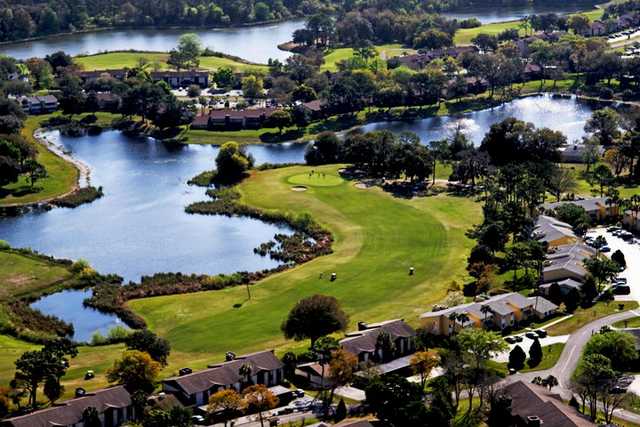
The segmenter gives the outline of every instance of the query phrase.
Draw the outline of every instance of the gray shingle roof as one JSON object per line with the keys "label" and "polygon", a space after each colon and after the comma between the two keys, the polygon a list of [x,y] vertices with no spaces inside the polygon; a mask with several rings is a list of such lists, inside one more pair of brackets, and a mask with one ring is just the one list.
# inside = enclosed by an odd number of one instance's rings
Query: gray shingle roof
{"label": "gray shingle roof", "polygon": [[407,338],[416,336],[416,331],[407,324],[401,319],[395,319],[393,320],[366,325],[367,329],[350,333],[348,333],[344,339],[340,340],[340,344],[345,350],[355,354],[363,352],[374,352],[376,349],[378,336],[383,332],[388,333],[393,341],[399,338]]}

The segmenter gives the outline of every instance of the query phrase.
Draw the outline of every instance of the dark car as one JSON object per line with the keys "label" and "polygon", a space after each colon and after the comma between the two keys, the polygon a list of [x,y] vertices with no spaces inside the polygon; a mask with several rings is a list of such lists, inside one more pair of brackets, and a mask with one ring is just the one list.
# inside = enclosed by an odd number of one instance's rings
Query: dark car
{"label": "dark car", "polygon": [[536,339],[538,339],[538,335],[534,332],[527,332],[525,335],[527,338],[535,340]]}
{"label": "dark car", "polygon": [[617,286],[613,286],[612,289],[613,294],[618,295],[629,295],[630,293],[630,287],[626,285],[619,285]]}
{"label": "dark car", "polygon": [[507,336],[509,337],[505,337],[504,339],[507,343],[512,344],[516,343],[516,341],[513,337]]}
{"label": "dark car", "polygon": [[518,343],[523,341],[523,337],[519,335],[513,337],[515,341],[516,342]]}
{"label": "dark car", "polygon": [[535,331],[535,333],[539,336],[537,337],[543,338],[547,337],[547,332],[545,330],[540,329]]}

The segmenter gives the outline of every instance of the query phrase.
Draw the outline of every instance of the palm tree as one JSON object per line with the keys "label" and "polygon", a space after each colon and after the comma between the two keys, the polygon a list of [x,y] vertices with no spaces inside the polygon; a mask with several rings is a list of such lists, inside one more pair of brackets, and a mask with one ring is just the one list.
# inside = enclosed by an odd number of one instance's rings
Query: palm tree
{"label": "palm tree", "polygon": [[240,367],[239,372],[239,374],[244,377],[246,386],[247,385],[251,385],[253,383],[252,379],[253,369],[251,365],[249,364],[244,364]]}
{"label": "palm tree", "polygon": [[485,314],[484,315],[484,321],[483,319],[484,324],[486,324],[487,316],[490,313],[492,313],[492,311],[491,307],[487,305],[483,305],[480,309],[481,313]]}
{"label": "palm tree", "polygon": [[459,313],[458,316],[458,320],[461,324],[461,325],[464,329],[465,324],[470,321],[470,320],[469,316],[465,313]]}

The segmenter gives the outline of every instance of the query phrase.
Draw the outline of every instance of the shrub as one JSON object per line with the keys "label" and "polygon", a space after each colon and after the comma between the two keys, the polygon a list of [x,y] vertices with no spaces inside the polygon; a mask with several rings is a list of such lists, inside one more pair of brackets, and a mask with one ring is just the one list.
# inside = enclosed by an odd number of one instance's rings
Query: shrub
{"label": "shrub", "polygon": [[8,242],[0,239],[0,250],[9,250],[10,248],[10,246]]}
{"label": "shrub", "polygon": [[623,253],[618,248],[612,255],[611,259],[620,266],[621,269],[625,269],[627,265],[625,257]]}
{"label": "shrub", "polygon": [[509,354],[509,358],[508,367],[517,371],[523,369],[526,359],[526,355],[523,349],[518,345],[516,345]]}
{"label": "shrub", "polygon": [[201,90],[200,86],[193,84],[195,85],[190,85],[187,90],[187,95],[192,98],[199,97],[201,94]]}

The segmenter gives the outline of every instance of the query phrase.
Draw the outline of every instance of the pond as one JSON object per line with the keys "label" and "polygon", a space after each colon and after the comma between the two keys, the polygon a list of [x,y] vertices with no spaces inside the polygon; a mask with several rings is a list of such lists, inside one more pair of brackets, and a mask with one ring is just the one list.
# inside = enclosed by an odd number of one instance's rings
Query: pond
{"label": "pond", "polygon": [[74,334],[72,338],[79,342],[90,342],[92,337],[96,332],[106,337],[110,329],[116,326],[127,327],[116,315],[102,313],[98,311],[84,306],[83,301],[91,296],[91,290],[67,290],[46,296],[38,300],[31,304],[32,308],[37,309],[46,314],[55,316],[74,326]]}
{"label": "pond", "polygon": [[494,108],[457,115],[433,117],[407,122],[402,121],[370,123],[362,127],[364,131],[389,130],[396,133],[408,131],[416,133],[421,139],[423,143],[446,138],[450,135],[459,127],[475,145],[479,145],[492,124],[496,123],[510,117],[515,117],[522,120],[533,123],[538,127],[546,127],[563,133],[567,138],[568,142],[581,139],[584,134],[584,124],[591,114],[593,110],[589,104],[578,100],[574,97],[568,98],[554,98],[550,95],[542,95],[517,99]]}
{"label": "pond", "polygon": [[240,57],[251,62],[266,63],[269,58],[285,60],[291,53],[278,49],[277,45],[290,40],[294,31],[304,26],[304,20],[291,20],[268,25],[252,26],[218,29],[151,29],[109,30],[51,37],[45,39],[0,45],[0,53],[20,59],[39,57],[61,50],[74,56],[80,54],[92,54],[108,51],[125,50],[168,51],[174,48],[180,35],[191,31],[199,35],[204,46],[223,53]]}
{"label": "pond", "polygon": [[[74,209],[59,208],[46,212],[36,211],[17,217],[0,219],[0,239],[6,240],[16,247],[28,247],[59,258],[85,259],[101,273],[116,273],[128,280],[138,281],[141,276],[161,272],[206,273],[210,274],[260,270],[277,266],[276,261],[253,254],[253,248],[273,238],[276,233],[291,231],[286,228],[247,218],[216,216],[189,215],[184,212],[184,207],[193,202],[207,199],[204,189],[186,184],[189,179],[202,171],[213,168],[218,148],[210,146],[186,146],[175,149],[150,139],[129,138],[117,131],[107,131],[100,135],[76,138],[62,137],[56,131],[48,134],[90,167],[92,186],[103,186],[105,194],[103,198]],[[266,162],[275,163],[296,161],[303,158],[304,146],[299,144],[253,146],[250,150],[258,164]]]}
{"label": "pond", "polygon": [[518,20],[526,16],[534,14],[544,14],[548,13],[565,14],[573,13],[581,11],[588,11],[601,2],[590,0],[580,0],[576,1],[571,1],[555,2],[552,4],[545,4],[542,2],[505,5],[497,5],[492,8],[476,6],[467,7],[463,10],[455,10],[443,13],[444,16],[461,20],[472,18],[476,18],[483,24]]}

